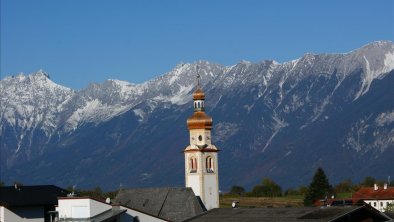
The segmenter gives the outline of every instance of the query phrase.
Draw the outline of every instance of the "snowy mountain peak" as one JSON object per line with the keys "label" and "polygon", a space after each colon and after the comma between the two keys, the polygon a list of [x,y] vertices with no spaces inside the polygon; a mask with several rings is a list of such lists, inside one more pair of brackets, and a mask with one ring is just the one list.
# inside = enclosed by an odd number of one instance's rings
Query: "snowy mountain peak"
{"label": "snowy mountain peak", "polygon": [[[223,159],[243,168],[245,172],[258,172],[271,176],[279,175],[283,178],[298,177],[305,181],[301,174],[293,175],[298,170],[289,170],[287,163],[297,163],[304,172],[310,172],[310,168],[320,163],[332,163],[339,168],[326,167],[336,173],[351,162],[353,168],[374,173],[379,172],[369,157],[387,157],[387,161],[381,160],[376,161],[383,164],[392,162],[394,143],[393,139],[394,109],[392,101],[394,74],[388,72],[394,68],[393,42],[379,41],[360,48],[349,53],[335,54],[306,54],[300,58],[281,64],[271,60],[265,60],[256,63],[243,61],[231,66],[225,66],[205,61],[178,64],[170,71],[149,81],[139,84],[112,79],[90,85],[82,90],[75,91],[53,83],[42,69],[30,75],[22,74],[0,80],[0,141],[2,149],[0,174],[11,181],[22,178],[39,183],[49,178],[69,184],[80,175],[88,181],[105,184],[117,178],[130,177],[132,181],[138,181],[138,175],[164,170],[160,175],[170,175],[176,165],[173,154],[179,152],[182,139],[188,140],[184,120],[192,108],[192,94],[196,86],[198,73],[205,92],[210,95],[207,99],[208,112],[216,121],[214,132],[218,143],[227,150]],[[124,169],[105,167],[97,172],[97,163],[134,163],[119,165]],[[246,158],[251,161],[249,165],[257,168],[247,169],[243,165]],[[241,174],[230,178],[248,179]],[[76,170],[66,175],[62,169]],[[227,169],[227,176],[238,170]],[[19,166],[26,160],[26,169]],[[246,177],[262,178],[255,174]],[[103,175],[114,175],[103,180]],[[229,179],[226,184],[235,184]],[[288,175],[279,174],[288,171]],[[381,173],[389,176],[387,171]],[[273,164],[279,168],[272,168]]]}
{"label": "snowy mountain peak", "polygon": [[382,67],[384,66],[389,66],[385,69],[389,69],[393,66],[391,62],[394,52],[394,43],[390,41],[377,41],[372,43],[365,45],[358,49],[352,51],[348,53],[348,56],[356,57],[361,58],[365,57],[376,70],[384,68]]}
{"label": "snowy mountain peak", "polygon": [[371,43],[365,45],[360,48],[360,49],[365,48],[378,48],[385,49],[392,48],[394,45],[394,43],[392,41],[386,40],[378,40],[380,41],[375,41]]}
{"label": "snowy mountain peak", "polygon": [[[65,87],[55,83],[49,78],[49,74],[44,71],[40,69],[36,72],[28,75],[21,73],[15,76],[14,75],[10,76],[8,76],[1,81],[0,83],[0,87],[4,87],[5,89],[11,87],[16,87],[13,85],[17,84],[28,85],[30,87],[26,90],[29,92],[32,90],[31,87],[36,88],[46,87],[48,89],[57,89],[71,92],[75,91],[67,87]],[[26,91],[21,86],[20,89],[14,89],[17,91]]]}
{"label": "snowy mountain peak", "polygon": [[[3,102],[8,110],[13,106],[20,114],[24,105],[31,104],[40,108],[37,115],[48,110],[54,110],[53,116],[58,112],[66,112],[64,118],[68,119],[70,129],[75,129],[82,121],[97,122],[104,121],[131,109],[142,102],[150,100],[157,102],[169,103],[177,105],[183,105],[191,100],[190,96],[196,83],[197,71],[201,78],[201,82],[203,86],[209,83],[225,89],[235,85],[243,85],[262,82],[260,90],[262,94],[271,86],[278,85],[281,89],[288,80],[295,84],[308,75],[315,73],[334,73],[335,69],[341,76],[337,85],[350,73],[360,68],[365,70],[362,75],[360,87],[354,97],[354,101],[366,93],[374,79],[381,78],[387,73],[394,69],[394,44],[389,41],[377,41],[346,54],[323,54],[317,55],[309,53],[298,59],[280,64],[272,60],[265,60],[259,63],[254,63],[243,60],[233,66],[227,67],[202,60],[191,63],[180,63],[171,70],[163,75],[142,84],[135,84],[115,79],[111,79],[99,84],[92,84],[87,88],[77,92],[65,87],[56,84],[49,79],[49,75],[44,70],[39,70],[35,73],[28,75],[21,74],[16,76],[7,77],[0,82],[0,90],[4,99],[9,98]],[[279,104],[285,94],[281,90]],[[33,99],[39,95],[41,99]],[[52,102],[48,103],[50,97]],[[37,104],[33,104],[35,100]]]}
{"label": "snowy mountain peak", "polygon": [[50,78],[48,73],[47,73],[42,69],[40,69],[33,75],[47,78]]}
{"label": "snowy mountain peak", "polygon": [[126,81],[114,79],[109,79],[106,81],[109,81],[119,85],[133,85],[135,84]]}
{"label": "snowy mountain peak", "polygon": [[281,64],[275,60],[272,60],[272,64],[276,66]]}

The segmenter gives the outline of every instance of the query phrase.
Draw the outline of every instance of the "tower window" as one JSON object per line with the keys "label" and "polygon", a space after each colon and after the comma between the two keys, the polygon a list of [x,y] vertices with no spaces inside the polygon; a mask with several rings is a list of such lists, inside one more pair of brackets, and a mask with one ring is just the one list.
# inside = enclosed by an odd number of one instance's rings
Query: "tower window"
{"label": "tower window", "polygon": [[198,108],[200,108],[200,102],[197,103]]}
{"label": "tower window", "polygon": [[207,157],[206,160],[206,172],[208,173],[212,173],[214,172],[214,168],[213,159],[212,157]]}
{"label": "tower window", "polygon": [[190,158],[190,162],[189,166],[190,170],[190,173],[196,173],[197,171],[197,159],[195,157],[191,157],[193,158]]}

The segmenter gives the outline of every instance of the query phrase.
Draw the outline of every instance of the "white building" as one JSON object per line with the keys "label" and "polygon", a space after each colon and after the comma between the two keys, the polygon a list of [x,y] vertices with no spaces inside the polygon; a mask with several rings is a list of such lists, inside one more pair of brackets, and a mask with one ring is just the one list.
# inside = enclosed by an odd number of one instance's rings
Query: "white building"
{"label": "white building", "polygon": [[56,208],[57,217],[61,221],[65,221],[73,219],[86,219],[93,218],[98,215],[102,214],[108,211],[112,213],[112,206],[108,203],[103,202],[86,197],[64,197],[58,199],[58,205]]}
{"label": "white building", "polygon": [[205,113],[205,95],[198,83],[197,90],[193,93],[194,107],[194,114],[187,120],[187,124],[190,135],[190,145],[186,147],[184,151],[185,157],[185,181],[186,187],[191,187],[196,195],[200,197],[206,208],[208,210],[219,207],[219,194],[218,171],[218,150],[211,142],[212,118]]}
{"label": "white building", "polygon": [[116,222],[130,222],[134,221],[145,222],[157,222],[166,221],[166,220],[142,211],[118,204],[109,203],[111,202],[107,198],[108,202],[105,202],[98,200],[93,199],[89,197],[66,197],[64,198],[59,198],[58,202],[59,204],[55,211],[52,212],[51,222],[70,222],[74,221],[95,222],[109,222],[107,221]]}
{"label": "white building", "polygon": [[373,187],[364,187],[359,190],[353,195],[353,199],[358,203],[362,202],[366,203],[370,205],[376,209],[382,212],[385,212],[386,208],[390,205],[388,204],[394,204],[394,187],[388,187],[387,184],[384,184],[383,187],[379,187],[376,183]]}

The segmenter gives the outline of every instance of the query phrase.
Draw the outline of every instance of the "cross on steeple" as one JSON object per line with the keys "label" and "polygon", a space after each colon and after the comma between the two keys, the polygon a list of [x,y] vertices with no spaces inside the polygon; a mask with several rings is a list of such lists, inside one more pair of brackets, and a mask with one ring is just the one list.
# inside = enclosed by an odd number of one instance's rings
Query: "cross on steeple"
{"label": "cross on steeple", "polygon": [[197,87],[200,88],[200,78],[201,78],[199,74],[197,74]]}
{"label": "cross on steeple", "polygon": [[197,76],[196,74],[197,82],[197,88],[200,88],[200,79],[201,77],[199,73],[199,67],[197,64],[196,69]]}

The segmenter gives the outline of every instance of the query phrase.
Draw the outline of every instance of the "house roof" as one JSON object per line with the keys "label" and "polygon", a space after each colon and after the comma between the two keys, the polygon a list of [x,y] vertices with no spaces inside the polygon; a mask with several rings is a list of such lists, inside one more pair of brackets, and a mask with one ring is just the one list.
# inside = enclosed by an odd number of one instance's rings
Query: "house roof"
{"label": "house roof", "polygon": [[191,188],[139,188],[135,189],[121,189],[114,200],[114,202],[126,207],[140,211],[166,220],[175,221],[182,221],[186,219],[200,214],[204,211],[204,207],[195,195]]}
{"label": "house roof", "polygon": [[354,195],[353,193],[353,198],[354,202],[357,202],[361,200],[376,200],[389,199],[394,200],[394,187],[387,187],[386,189],[382,188],[381,187],[376,190],[372,187],[362,187],[364,188],[360,188]]}
{"label": "house roof", "polygon": [[310,207],[284,208],[238,208],[234,209],[230,208],[219,208],[213,209],[195,217],[189,219],[184,221],[203,222],[213,221],[218,222],[224,221],[229,222],[235,221],[254,222],[274,221],[279,222],[283,221],[290,222],[309,222],[316,221],[314,222],[331,221],[335,222],[344,221],[361,221],[360,218],[371,218],[375,221],[385,221],[391,219],[375,209],[370,209],[372,208],[367,206],[351,207],[347,206],[345,207],[336,207],[314,208]]}
{"label": "house roof", "polygon": [[95,216],[91,218],[90,217],[90,221],[94,222],[98,222],[111,221],[109,220],[113,219],[126,212],[128,210],[115,209],[111,209],[106,211],[105,211],[102,213]]}
{"label": "house roof", "polygon": [[82,218],[60,218],[59,221],[62,222],[101,222],[112,221],[116,218],[122,214],[123,214],[128,210],[114,209],[110,209],[108,210],[103,212],[93,217],[81,219]]}
{"label": "house roof", "polygon": [[57,198],[61,196],[66,196],[68,192],[63,189],[53,185],[37,185],[35,186],[20,186],[16,187],[12,186],[8,186],[0,187],[0,204],[6,207],[29,206],[38,206],[57,205]]}

